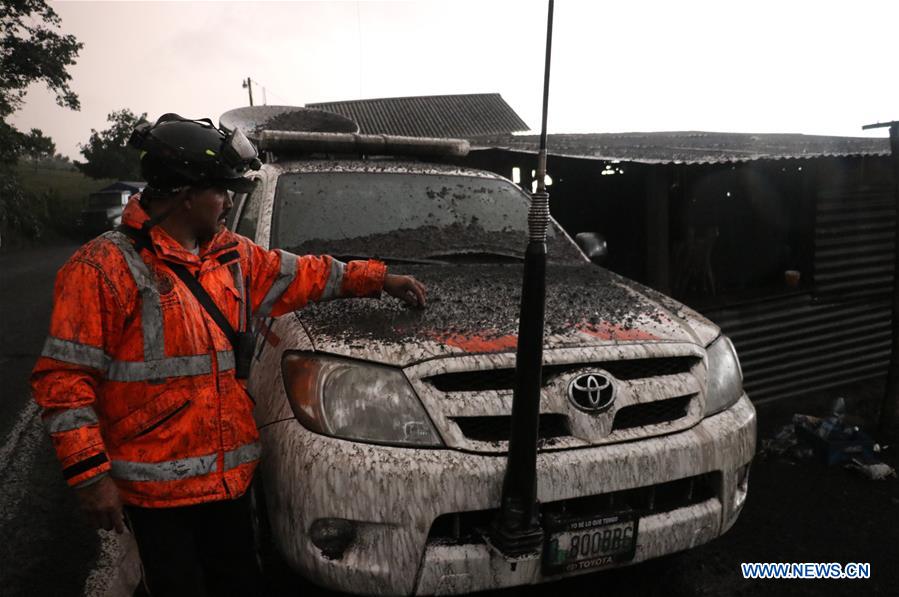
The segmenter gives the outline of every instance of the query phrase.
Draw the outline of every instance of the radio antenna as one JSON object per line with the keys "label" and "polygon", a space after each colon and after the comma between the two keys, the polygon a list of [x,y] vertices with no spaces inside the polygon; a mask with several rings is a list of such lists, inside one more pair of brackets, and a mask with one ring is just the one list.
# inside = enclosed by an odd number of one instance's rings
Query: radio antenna
{"label": "radio antenna", "polygon": [[500,512],[491,529],[491,543],[504,554],[514,556],[539,550],[544,535],[540,525],[536,486],[536,466],[543,349],[545,296],[546,238],[549,221],[549,196],[545,189],[547,123],[554,0],[549,0],[547,24],[541,136],[537,167],[537,187],[532,196],[528,219],[529,237],[525,255],[512,409],[512,424],[508,450],[507,465],[503,486]]}

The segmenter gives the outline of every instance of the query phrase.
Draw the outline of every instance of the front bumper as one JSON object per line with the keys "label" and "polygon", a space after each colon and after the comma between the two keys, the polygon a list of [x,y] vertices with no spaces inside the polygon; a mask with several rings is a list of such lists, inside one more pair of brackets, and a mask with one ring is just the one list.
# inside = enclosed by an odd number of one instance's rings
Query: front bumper
{"label": "front bumper", "polygon": [[[264,477],[273,535],[280,552],[295,569],[318,585],[353,593],[396,595],[453,594],[543,582],[579,573],[542,577],[539,554],[509,560],[485,543],[452,544],[427,540],[433,522],[443,514],[494,509],[499,506],[506,457],[437,449],[425,450],[367,445],[315,435],[291,419],[262,428]],[[660,484],[714,472],[718,481],[713,495],[701,502],[640,518],[636,555],[630,564],[697,546],[723,534],[735,521],[746,498],[745,470],[755,452],[756,426],[755,409],[745,394],[734,406],[682,432],[636,441],[592,448],[539,453],[537,462],[538,498],[542,504]],[[355,522],[357,536],[339,559],[328,559],[312,544],[308,532],[314,520],[335,517]]]}

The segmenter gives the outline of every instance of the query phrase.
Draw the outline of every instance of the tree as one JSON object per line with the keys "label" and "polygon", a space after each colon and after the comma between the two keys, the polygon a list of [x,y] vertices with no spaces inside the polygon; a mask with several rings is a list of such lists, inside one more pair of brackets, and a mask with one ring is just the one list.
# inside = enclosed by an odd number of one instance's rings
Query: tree
{"label": "tree", "polygon": [[0,165],[14,165],[22,151],[28,147],[28,142],[46,138],[38,131],[40,137],[25,135],[6,122],[6,118],[21,106],[27,89],[32,83],[43,82],[56,94],[56,101],[61,106],[76,110],[80,108],[78,97],[70,88],[71,77],[67,70],[73,64],[83,44],[77,42],[74,36],[59,33],[60,18],[45,0],[4,0],[0,5],[0,72],[4,73],[0,79]]}
{"label": "tree", "polygon": [[122,180],[140,180],[140,161],[138,152],[126,145],[133,129],[140,123],[146,122],[146,113],[136,115],[127,108],[109,113],[107,120],[112,126],[100,132],[92,129],[88,143],[80,145],[80,152],[85,158],[85,162],[75,162],[75,166],[84,174],[96,179],[111,178]]}
{"label": "tree", "polygon": [[22,157],[26,157],[33,161],[41,160],[54,157],[56,149],[55,143],[39,129],[33,128],[26,134],[22,133],[13,127],[4,122],[0,121],[0,166],[12,166]]}
{"label": "tree", "polygon": [[67,69],[73,65],[83,45],[73,36],[59,32],[60,18],[45,0],[1,0],[0,5],[0,99],[0,228],[5,240],[7,232],[13,230],[33,238],[40,237],[46,216],[38,207],[41,199],[24,192],[13,167],[24,150],[51,154],[56,149],[51,140],[36,129],[24,135],[5,120],[22,105],[28,87],[35,83],[43,83],[55,94],[57,104],[75,110],[80,108],[78,97],[70,87],[71,76]]}
{"label": "tree", "polygon": [[71,77],[67,69],[75,63],[78,53],[83,46],[74,36],[59,33],[60,18],[45,0],[4,0],[0,5],[0,69],[3,75],[0,79],[0,119],[5,119],[22,105],[28,85],[37,82],[44,82],[56,95],[56,101],[61,106],[76,110],[80,109],[79,99],[69,86]]}
{"label": "tree", "polygon": [[21,153],[23,135],[14,127],[8,124],[2,119],[0,119],[0,166],[5,167],[0,171],[0,175],[7,176],[6,169],[14,165],[17,161]]}
{"label": "tree", "polygon": [[55,144],[51,138],[44,136],[41,130],[36,128],[32,128],[27,135],[22,135],[22,145],[21,154],[33,160],[40,160],[54,157],[56,150]]}

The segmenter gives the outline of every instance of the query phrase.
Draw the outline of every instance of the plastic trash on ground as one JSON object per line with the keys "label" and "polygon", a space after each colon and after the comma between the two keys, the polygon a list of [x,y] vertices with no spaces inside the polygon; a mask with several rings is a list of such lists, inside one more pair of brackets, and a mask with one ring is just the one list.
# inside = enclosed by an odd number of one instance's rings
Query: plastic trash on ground
{"label": "plastic trash on ground", "polygon": [[844,398],[838,398],[833,404],[830,415],[823,419],[806,415],[794,415],[793,422],[797,437],[801,442],[810,447],[817,456],[828,465],[848,463],[855,457],[863,462],[876,462],[874,455],[874,440],[857,427],[845,424],[846,407]]}
{"label": "plastic trash on ground", "polygon": [[896,472],[890,465],[880,462],[866,463],[857,459],[854,459],[844,467],[856,471],[863,476],[871,480],[883,480],[892,477],[896,477]]}

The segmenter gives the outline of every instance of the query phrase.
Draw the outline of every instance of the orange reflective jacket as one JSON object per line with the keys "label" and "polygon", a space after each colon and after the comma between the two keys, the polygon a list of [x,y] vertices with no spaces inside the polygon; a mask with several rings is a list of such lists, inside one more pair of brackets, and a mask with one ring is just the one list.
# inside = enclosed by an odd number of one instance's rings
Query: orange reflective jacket
{"label": "orange reflective jacket", "polygon": [[[297,256],[280,250],[267,251],[228,230],[221,231],[194,256],[157,226],[150,231],[153,247],[138,254],[129,238],[121,232],[108,232],[81,247],[58,272],[49,337],[32,374],[32,389],[70,486],[85,486],[106,472],[114,478],[125,503],[147,507],[181,506],[239,496],[248,488],[259,454],[258,435],[252,415],[252,402],[234,373],[235,359],[228,339],[165,261],[183,264],[195,275],[236,330],[247,330],[245,301],[249,300],[255,317],[276,316],[298,309],[308,302],[346,296],[379,296],[387,268],[378,261],[356,261],[344,264],[330,257]],[[149,218],[134,196],[123,213],[124,224],[138,229]]]}

